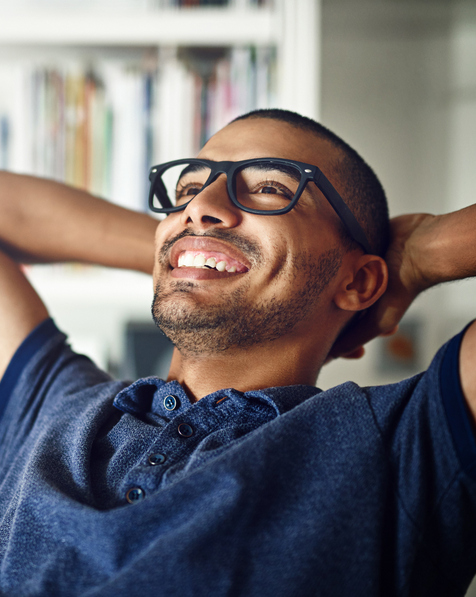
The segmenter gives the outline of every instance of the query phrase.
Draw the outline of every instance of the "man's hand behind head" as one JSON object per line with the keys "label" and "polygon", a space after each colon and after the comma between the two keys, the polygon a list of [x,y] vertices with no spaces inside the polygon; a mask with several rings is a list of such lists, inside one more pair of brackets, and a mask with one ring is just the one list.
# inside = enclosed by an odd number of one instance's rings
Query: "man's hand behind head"
{"label": "man's hand behind head", "polygon": [[389,272],[388,286],[384,295],[359,318],[357,317],[353,323],[345,329],[333,346],[326,362],[339,357],[348,358],[360,358],[365,353],[363,346],[375,337],[389,335],[395,332],[399,323],[409,306],[420,292],[433,285],[436,281],[429,279],[424,268],[424,254],[435,225],[435,217],[428,214],[410,214],[391,219],[391,242],[385,258]]}

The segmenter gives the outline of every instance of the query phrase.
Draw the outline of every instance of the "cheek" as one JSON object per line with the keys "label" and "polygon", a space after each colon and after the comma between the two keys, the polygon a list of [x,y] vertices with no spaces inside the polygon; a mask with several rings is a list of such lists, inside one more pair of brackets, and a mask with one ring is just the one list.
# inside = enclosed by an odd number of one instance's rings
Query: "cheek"
{"label": "cheek", "polygon": [[179,233],[184,229],[179,227],[178,214],[171,214],[161,221],[158,224],[155,235],[155,255],[156,263],[162,247]]}
{"label": "cheek", "polygon": [[266,283],[273,292],[278,292],[278,289],[282,287],[283,280],[290,281],[300,274],[296,269],[296,263],[302,260],[300,258],[304,250],[304,244],[297,232],[285,229],[280,229],[276,234],[261,240],[263,251],[263,259],[261,265],[261,271],[266,275]]}
{"label": "cheek", "polygon": [[314,277],[322,275],[328,281],[334,277],[334,264],[338,266],[340,254],[336,240],[329,229],[324,226],[318,226],[314,224],[308,225],[301,223],[292,227],[283,227],[277,235],[271,240],[267,254],[273,256],[272,262],[271,285],[283,284],[283,280],[298,288],[314,283]]}
{"label": "cheek", "polygon": [[173,236],[173,232],[167,218],[166,218],[158,224],[155,236],[155,242],[154,265],[152,274],[154,287],[155,288],[160,275],[164,270],[164,265],[163,260],[161,257],[161,250],[165,242]]}
{"label": "cheek", "polygon": [[160,277],[161,272],[163,271],[160,266],[158,259],[156,258],[155,260],[152,274],[153,288],[155,290],[158,281]]}
{"label": "cheek", "polygon": [[171,235],[175,222],[177,218],[177,214],[172,214],[159,221],[156,230],[155,237],[156,247],[160,247],[163,243],[165,239]]}

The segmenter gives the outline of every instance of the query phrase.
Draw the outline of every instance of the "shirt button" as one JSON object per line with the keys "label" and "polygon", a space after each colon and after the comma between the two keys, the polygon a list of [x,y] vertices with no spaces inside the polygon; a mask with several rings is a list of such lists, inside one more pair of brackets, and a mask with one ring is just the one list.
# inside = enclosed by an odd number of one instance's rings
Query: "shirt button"
{"label": "shirt button", "polygon": [[132,488],[127,491],[126,496],[127,501],[131,504],[137,503],[145,498],[145,493],[141,488],[137,487],[136,488]]}
{"label": "shirt button", "polygon": [[166,457],[164,454],[158,453],[153,453],[155,454],[150,454],[148,458],[149,463],[154,466],[155,465],[162,464],[166,461]]}
{"label": "shirt button", "polygon": [[187,437],[187,438],[192,436],[194,432],[193,428],[190,425],[186,424],[180,424],[178,427],[178,433],[183,437]]}
{"label": "shirt button", "polygon": [[170,411],[175,410],[178,406],[178,402],[175,396],[171,395],[169,395],[165,397],[164,401],[164,405],[166,409]]}

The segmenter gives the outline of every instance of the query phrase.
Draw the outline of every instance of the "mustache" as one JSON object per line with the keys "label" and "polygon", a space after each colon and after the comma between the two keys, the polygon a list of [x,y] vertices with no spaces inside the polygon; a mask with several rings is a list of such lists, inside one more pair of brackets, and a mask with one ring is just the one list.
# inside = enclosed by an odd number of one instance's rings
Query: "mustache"
{"label": "mustache", "polygon": [[253,263],[258,263],[261,259],[262,254],[259,245],[254,241],[245,238],[229,230],[212,229],[203,234],[199,234],[190,229],[186,229],[181,232],[163,244],[159,252],[159,259],[162,263],[166,263],[168,254],[173,245],[182,238],[189,236],[203,238],[212,238],[225,241],[233,245],[237,248]]}

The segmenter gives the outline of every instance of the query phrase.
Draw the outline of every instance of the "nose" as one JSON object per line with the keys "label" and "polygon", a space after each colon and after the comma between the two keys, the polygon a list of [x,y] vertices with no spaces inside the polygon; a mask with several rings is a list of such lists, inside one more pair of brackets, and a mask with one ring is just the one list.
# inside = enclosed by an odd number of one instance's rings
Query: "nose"
{"label": "nose", "polygon": [[226,183],[226,175],[222,174],[194,197],[182,212],[180,212],[184,224],[189,225],[193,224],[195,228],[207,229],[212,227],[225,228],[232,228],[238,225],[241,221],[243,212],[233,204],[228,194]]}

